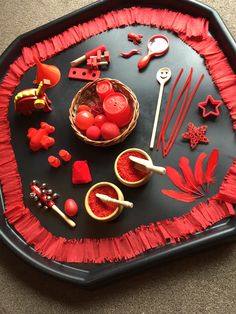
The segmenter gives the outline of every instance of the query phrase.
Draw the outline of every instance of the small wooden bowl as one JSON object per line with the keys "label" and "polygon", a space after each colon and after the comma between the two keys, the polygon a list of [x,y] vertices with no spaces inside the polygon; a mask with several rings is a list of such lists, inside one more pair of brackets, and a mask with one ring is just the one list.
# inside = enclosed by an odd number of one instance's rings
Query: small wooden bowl
{"label": "small wooden bowl", "polygon": [[136,148],[130,148],[120,153],[116,159],[114,165],[114,170],[117,178],[120,182],[126,186],[135,188],[143,185],[148,182],[150,178],[152,175],[152,171],[147,171],[147,174],[141,180],[133,182],[129,181],[126,180],[121,177],[118,171],[117,166],[119,158],[125,153],[130,152],[138,152],[142,154],[146,157],[146,159],[152,162],[152,160],[150,156],[144,151],[140,149]]}
{"label": "small wooden bowl", "polygon": [[[139,115],[139,104],[137,99],[135,95],[132,90],[121,82],[110,78],[101,78],[103,79],[98,79],[92,82],[87,83],[84,87],[80,89],[74,97],[71,104],[69,111],[69,117],[72,128],[78,138],[88,144],[99,147],[105,147],[114,145],[119,143],[125,140],[126,138],[132,131],[136,126]],[[120,135],[113,139],[109,140],[99,140],[95,141],[90,139],[76,127],[75,122],[76,115],[80,104],[86,104],[90,106],[95,103],[99,103],[99,98],[96,92],[96,86],[98,82],[103,80],[107,80],[112,84],[114,91],[119,92],[123,94],[127,97],[129,103],[133,111],[133,115],[131,120],[129,124],[121,129]]]}
{"label": "small wooden bowl", "polygon": [[105,222],[111,221],[119,216],[123,210],[124,207],[122,205],[118,205],[114,212],[108,216],[102,217],[96,216],[90,207],[89,202],[89,196],[92,190],[93,190],[96,188],[103,186],[109,186],[113,188],[117,193],[118,199],[122,201],[124,200],[124,197],[122,191],[115,185],[109,182],[99,182],[91,187],[88,191],[85,197],[85,208],[88,214],[94,219],[98,221]]}

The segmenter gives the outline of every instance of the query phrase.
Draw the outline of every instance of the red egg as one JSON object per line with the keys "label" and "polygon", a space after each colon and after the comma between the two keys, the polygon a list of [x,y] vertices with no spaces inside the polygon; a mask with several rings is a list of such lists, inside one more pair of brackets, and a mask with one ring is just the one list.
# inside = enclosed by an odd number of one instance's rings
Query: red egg
{"label": "red egg", "polygon": [[97,140],[99,139],[101,135],[101,131],[99,127],[95,126],[91,126],[87,129],[86,134],[86,135],[89,139],[93,140]]}
{"label": "red egg", "polygon": [[82,111],[78,113],[77,114],[75,120],[76,127],[81,130],[87,130],[92,124],[93,126],[94,120],[94,115],[87,111]]}
{"label": "red egg", "polygon": [[101,114],[100,114],[96,116],[95,115],[94,124],[95,125],[100,128],[101,128],[102,125],[106,122],[107,122],[107,119],[105,115]]}
{"label": "red egg", "polygon": [[72,199],[67,199],[65,202],[64,206],[64,210],[66,214],[70,217],[71,217],[75,216],[78,212],[78,207],[76,202]]}
{"label": "red egg", "polygon": [[89,106],[85,104],[81,104],[81,106],[80,104],[77,111],[79,112],[83,111],[87,111],[90,112],[91,110],[90,106]]}
{"label": "red egg", "polygon": [[109,140],[114,138],[120,135],[120,131],[117,125],[113,123],[109,122],[105,122],[102,126],[101,128],[101,132],[102,136],[105,140]]}

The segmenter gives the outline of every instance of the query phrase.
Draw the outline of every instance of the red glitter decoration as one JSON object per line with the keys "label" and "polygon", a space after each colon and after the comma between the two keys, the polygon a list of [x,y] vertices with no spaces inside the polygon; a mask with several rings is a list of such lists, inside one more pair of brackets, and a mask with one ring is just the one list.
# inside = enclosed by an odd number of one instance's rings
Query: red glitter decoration
{"label": "red glitter decoration", "polygon": [[94,189],[90,192],[88,200],[89,204],[90,207],[94,214],[99,217],[106,217],[111,215],[116,209],[118,205],[110,202],[104,202],[97,197],[96,198],[96,193],[104,194],[112,198],[117,199],[118,199],[117,193],[113,187],[109,186],[102,186]]}
{"label": "red glitter decoration", "polygon": [[144,178],[147,174],[145,171],[141,171],[137,169],[134,167],[134,163],[129,159],[129,156],[134,156],[139,158],[146,159],[144,155],[142,153],[133,151],[134,152],[127,152],[120,156],[117,163],[117,169],[119,174],[121,178],[129,182],[136,182]]}
{"label": "red glitter decoration", "polygon": [[[200,102],[198,105],[199,108],[202,109],[202,117],[205,118],[209,117],[210,116],[218,117],[220,115],[219,108],[222,103],[220,100],[216,100],[210,95],[209,94],[204,102]],[[215,106],[214,111],[210,110],[211,111],[207,111],[207,107],[210,103],[213,106]]]}
{"label": "red glitter decoration", "polygon": [[189,122],[188,125],[188,131],[182,134],[182,136],[184,139],[188,139],[190,142],[191,149],[195,149],[198,144],[201,143],[209,143],[209,141],[205,134],[207,134],[206,133],[208,126],[204,125],[197,127],[191,122]]}

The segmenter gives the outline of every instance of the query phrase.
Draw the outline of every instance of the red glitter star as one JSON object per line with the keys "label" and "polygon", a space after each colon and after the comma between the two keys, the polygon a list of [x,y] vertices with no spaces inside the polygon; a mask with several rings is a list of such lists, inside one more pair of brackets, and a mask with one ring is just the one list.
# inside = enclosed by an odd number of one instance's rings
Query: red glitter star
{"label": "red glitter star", "polygon": [[190,145],[191,149],[193,149],[200,143],[207,143],[209,142],[208,139],[205,134],[207,134],[206,133],[208,126],[204,125],[197,127],[191,122],[189,122],[188,125],[188,132],[183,133],[182,136],[184,139],[188,139],[190,141]]}
{"label": "red glitter star", "polygon": [[[210,116],[215,116],[215,117],[219,116],[220,112],[219,113],[219,108],[222,103],[220,100],[216,100],[210,95],[208,95],[205,101],[198,104],[198,107],[202,109],[202,117],[205,118],[209,117]],[[215,106],[214,110],[215,111],[211,110],[207,112],[207,105],[208,107],[210,103],[211,106]]]}

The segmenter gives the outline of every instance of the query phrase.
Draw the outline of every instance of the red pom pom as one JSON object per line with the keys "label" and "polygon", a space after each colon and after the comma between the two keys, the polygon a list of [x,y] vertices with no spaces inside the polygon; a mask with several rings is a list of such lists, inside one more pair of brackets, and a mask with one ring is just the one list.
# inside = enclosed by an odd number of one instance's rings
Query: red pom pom
{"label": "red pom pom", "polygon": [[86,160],[81,160],[79,161],[75,161],[72,168],[72,183],[75,184],[84,184],[88,183],[92,181],[92,179],[89,167],[88,168],[88,164]]}
{"label": "red pom pom", "polygon": [[66,214],[70,217],[72,217],[76,215],[77,215],[78,211],[78,206],[76,202],[72,199],[67,199],[65,202],[64,206],[64,210]]}
{"label": "red pom pom", "polygon": [[105,115],[101,114],[100,114],[96,116],[95,115],[94,124],[95,125],[100,128],[101,128],[102,125],[106,122],[107,122],[107,119]]}
{"label": "red pom pom", "polygon": [[120,135],[120,131],[117,125],[113,123],[109,122],[105,122],[102,126],[101,128],[101,132],[102,136],[105,140],[109,140],[114,138]]}
{"label": "red pom pom", "polygon": [[95,126],[91,126],[87,129],[86,134],[86,135],[89,139],[93,140],[97,140],[99,139],[101,135],[101,131],[99,127]]}
{"label": "red pom pom", "polygon": [[81,111],[76,115],[75,122],[77,128],[81,130],[86,130],[91,126],[93,125],[94,121],[94,115],[87,111]]}
{"label": "red pom pom", "polygon": [[91,112],[91,110],[90,106],[89,106],[85,104],[80,104],[82,105],[79,105],[77,112],[86,111]]}

